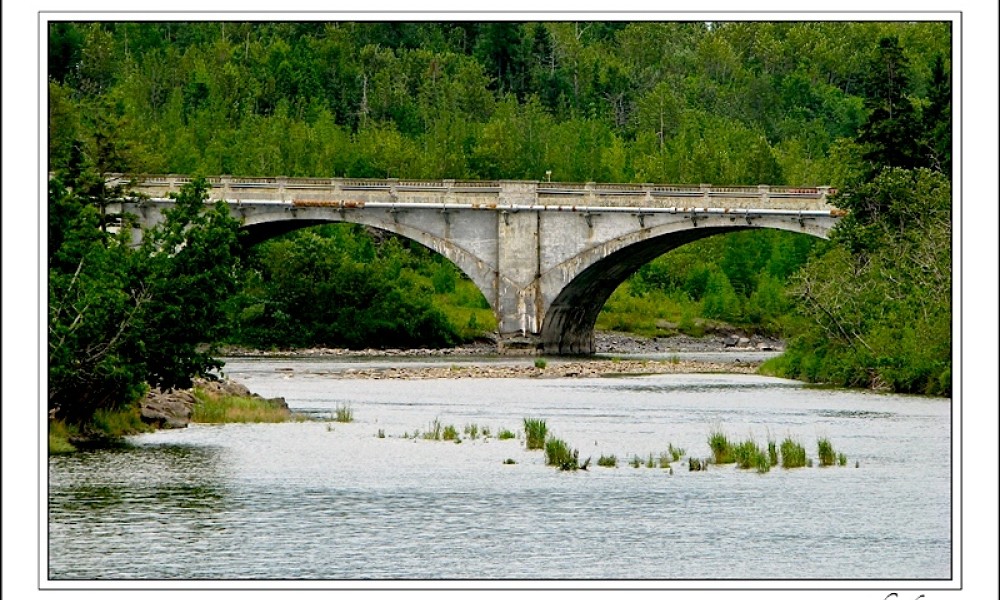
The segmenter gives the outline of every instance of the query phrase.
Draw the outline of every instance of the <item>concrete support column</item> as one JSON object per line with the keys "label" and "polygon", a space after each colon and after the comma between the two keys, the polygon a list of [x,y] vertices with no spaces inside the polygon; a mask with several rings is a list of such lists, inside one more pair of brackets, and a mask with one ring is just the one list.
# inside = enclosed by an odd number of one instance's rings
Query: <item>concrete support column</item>
{"label": "concrete support column", "polygon": [[497,221],[497,278],[495,307],[497,313],[501,349],[522,348],[534,349],[538,344],[538,336],[544,311],[539,285],[540,241],[540,216],[538,211],[517,209],[537,203],[537,182],[511,181],[502,181],[498,205],[499,217]]}

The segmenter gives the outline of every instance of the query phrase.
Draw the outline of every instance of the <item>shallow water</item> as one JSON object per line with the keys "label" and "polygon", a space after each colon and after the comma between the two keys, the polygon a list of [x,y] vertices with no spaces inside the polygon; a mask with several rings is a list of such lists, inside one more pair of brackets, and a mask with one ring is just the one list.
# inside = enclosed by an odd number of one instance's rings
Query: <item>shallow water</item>
{"label": "shallow water", "polygon": [[[285,360],[232,359],[225,373],[265,396],[284,396],[292,409],[323,418],[349,404],[355,421],[203,426],[136,436],[129,448],[88,452],[49,459],[49,578],[54,579],[725,579],[951,579],[951,403],[945,400],[810,388],[786,380],[745,375],[673,375],[593,379],[349,380],[329,376],[349,364],[335,359]],[[709,457],[708,434],[719,427],[733,440],[798,438],[815,461],[817,437],[826,436],[848,459],[848,467],[774,469],[765,474],[714,465],[704,472],[689,472],[685,457],[668,469],[629,466],[630,457],[658,456],[671,444],[698,458]],[[594,460],[587,471],[561,472],[545,465],[543,452],[525,450],[522,439],[497,440],[502,427],[519,433],[524,417],[545,418],[550,432]],[[454,443],[421,439],[436,419],[443,425],[488,427],[492,437]],[[600,455],[617,455],[618,468],[596,467]],[[384,364],[411,367],[415,361],[397,360]]]}

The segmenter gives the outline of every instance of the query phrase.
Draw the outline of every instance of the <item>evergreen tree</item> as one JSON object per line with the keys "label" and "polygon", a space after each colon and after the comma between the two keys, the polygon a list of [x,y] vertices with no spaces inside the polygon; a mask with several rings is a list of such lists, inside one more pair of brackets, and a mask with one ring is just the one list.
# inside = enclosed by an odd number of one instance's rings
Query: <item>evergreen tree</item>
{"label": "evergreen tree", "polygon": [[919,116],[907,94],[909,90],[908,62],[896,37],[885,37],[880,40],[875,59],[870,66],[871,70],[866,103],[871,112],[858,137],[858,141],[867,147],[863,157],[870,165],[870,177],[883,167],[914,168],[921,165],[920,141],[922,137]]}

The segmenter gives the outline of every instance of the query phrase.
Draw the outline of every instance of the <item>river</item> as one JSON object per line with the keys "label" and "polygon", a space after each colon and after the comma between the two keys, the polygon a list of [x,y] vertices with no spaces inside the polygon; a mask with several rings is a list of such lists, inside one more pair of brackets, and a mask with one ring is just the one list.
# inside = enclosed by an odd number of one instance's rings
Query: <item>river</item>
{"label": "river", "polygon": [[[202,425],[135,436],[126,447],[49,458],[48,575],[51,580],[295,580],[525,579],[730,580],[947,580],[953,576],[951,402],[941,399],[812,388],[788,380],[752,375],[689,374],[604,378],[365,380],[339,378],[337,373],[360,366],[346,358],[228,360],[224,373],[264,396],[283,396],[294,411],[325,418],[346,407],[354,414],[351,422],[312,421],[277,424]],[[847,459],[846,466],[773,469],[762,474],[725,464],[689,472],[687,457],[708,458],[708,434],[721,429],[733,440],[797,439],[815,462],[817,437],[826,437]],[[593,460],[586,471],[564,472],[545,465],[544,453],[525,449],[521,422],[527,417],[544,419],[551,433]],[[462,430],[474,424],[480,435],[463,434],[461,443],[423,439],[435,422]],[[671,446],[685,450],[685,457],[661,469],[658,458]],[[365,366],[415,366],[420,360],[364,361]],[[618,457],[614,469],[595,465],[601,455]],[[518,433],[514,439],[497,438],[503,428]]]}

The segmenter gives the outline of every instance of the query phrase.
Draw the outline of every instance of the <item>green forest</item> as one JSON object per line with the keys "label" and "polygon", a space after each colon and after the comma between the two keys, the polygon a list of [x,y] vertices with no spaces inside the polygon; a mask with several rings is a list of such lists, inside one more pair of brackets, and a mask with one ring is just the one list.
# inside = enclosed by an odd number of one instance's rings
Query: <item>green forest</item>
{"label": "green forest", "polygon": [[769,373],[838,385],[947,396],[951,391],[951,23],[928,22],[466,22],[51,22],[48,44],[48,135],[49,402],[63,417],[84,421],[98,411],[128,407],[148,385],[182,385],[220,364],[213,358],[220,343],[265,348],[320,346],[449,346],[490,334],[496,323],[485,299],[448,261],[406,240],[355,226],[331,225],[304,230],[246,249],[239,242],[238,224],[223,211],[203,209],[204,182],[186,188],[175,214],[135,250],[107,230],[103,210],[108,201],[129,191],[105,186],[103,173],[175,173],[192,175],[492,179],[735,185],[833,186],[835,205],[850,211],[829,241],[764,229],[712,237],[681,247],[647,264],[616,291],[600,315],[599,328],[665,336],[656,323],[669,320],[681,334],[700,335],[714,322],[789,339],[788,352],[764,366]]}

